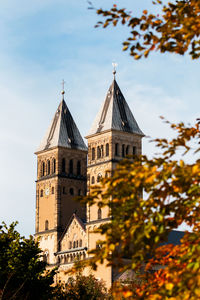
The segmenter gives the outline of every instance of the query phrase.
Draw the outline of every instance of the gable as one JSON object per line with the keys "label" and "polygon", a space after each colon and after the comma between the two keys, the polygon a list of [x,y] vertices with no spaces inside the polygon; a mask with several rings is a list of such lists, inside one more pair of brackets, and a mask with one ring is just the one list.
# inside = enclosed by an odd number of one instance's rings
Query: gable
{"label": "gable", "polygon": [[86,237],[86,231],[84,225],[80,219],[75,215],[73,215],[61,238],[60,243],[60,251],[65,251],[67,250],[80,248],[85,247],[87,246]]}

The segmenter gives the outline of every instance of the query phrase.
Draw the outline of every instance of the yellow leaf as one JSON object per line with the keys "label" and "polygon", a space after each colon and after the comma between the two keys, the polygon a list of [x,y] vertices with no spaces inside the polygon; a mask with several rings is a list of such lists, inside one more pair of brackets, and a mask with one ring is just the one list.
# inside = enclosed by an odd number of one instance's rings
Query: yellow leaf
{"label": "yellow leaf", "polygon": [[174,285],[172,284],[174,283],[166,283],[165,286],[167,290],[172,290]]}
{"label": "yellow leaf", "polygon": [[200,288],[196,288],[195,290],[195,294],[198,296],[200,296]]}
{"label": "yellow leaf", "polygon": [[132,292],[130,291],[124,291],[123,294],[124,297],[127,298],[131,296],[132,296]]}

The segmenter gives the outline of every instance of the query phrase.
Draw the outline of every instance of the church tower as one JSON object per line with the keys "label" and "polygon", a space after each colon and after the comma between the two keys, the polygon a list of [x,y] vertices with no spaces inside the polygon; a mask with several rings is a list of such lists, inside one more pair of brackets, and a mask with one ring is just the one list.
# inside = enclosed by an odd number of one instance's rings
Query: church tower
{"label": "church tower", "polygon": [[86,194],[87,148],[73,119],[64,99],[64,91],[62,91],[62,100],[59,105],[45,136],[35,154],[37,155],[37,170],[36,193],[36,221],[35,236],[40,238],[40,246],[48,263],[51,264],[56,264],[54,253],[59,251],[58,242],[73,213],[76,213],[85,223],[86,217],[86,209],[73,199],[74,197]]}
{"label": "church tower", "polygon": [[[96,117],[92,126],[87,136],[86,137],[88,141],[88,166],[87,170],[88,186],[89,190],[94,185],[98,184],[101,177],[111,176],[116,167],[117,163],[124,158],[127,157],[141,154],[142,148],[142,138],[144,135],[140,129],[123,95],[115,79],[115,70],[114,73],[114,79],[108,90],[105,101]],[[91,232],[101,224],[108,221],[108,208],[106,207],[101,209],[96,205],[95,205],[87,209],[87,221],[88,243],[88,249],[90,250],[95,249],[97,240],[103,238],[99,235]],[[98,266],[98,273],[111,287],[112,277],[112,269],[104,266]]]}

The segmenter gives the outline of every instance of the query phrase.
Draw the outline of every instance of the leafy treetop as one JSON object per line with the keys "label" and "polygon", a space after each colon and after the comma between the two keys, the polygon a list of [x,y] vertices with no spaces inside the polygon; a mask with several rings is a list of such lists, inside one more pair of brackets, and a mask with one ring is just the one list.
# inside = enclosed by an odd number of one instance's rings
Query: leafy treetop
{"label": "leafy treetop", "polygon": [[[175,158],[177,153],[184,155],[190,153],[198,155],[200,148],[200,122],[198,119],[194,126],[187,126],[182,123],[169,125],[178,133],[174,139],[156,139],[155,142],[161,153],[150,159],[143,155],[134,158],[132,162],[128,159],[121,162],[112,177],[103,179],[101,186],[96,186],[84,200],[90,205],[106,206],[110,207],[110,222],[102,225],[96,230],[102,234],[102,239],[97,242],[99,246],[91,252],[93,256],[88,262],[95,270],[99,263],[105,262],[109,266],[117,267],[120,272],[130,269],[136,272],[145,264],[147,270],[152,270],[154,265],[166,265],[166,268],[155,272],[145,272],[142,276],[142,284],[129,291],[125,295],[131,295],[132,299],[164,299],[163,295],[177,297],[169,299],[195,299],[200,290],[200,206],[200,159],[196,159],[193,163],[187,163],[183,158],[179,159]],[[169,233],[183,223],[191,226],[193,232],[186,234],[180,246],[159,246],[162,242],[167,241]],[[185,292],[186,298],[181,298]]]}
{"label": "leafy treetop", "polygon": [[[123,51],[130,50],[130,55],[139,60],[142,57],[148,57],[149,53],[156,50],[160,51],[162,53],[166,52],[175,53],[182,55],[188,51],[192,59],[198,59],[200,55],[200,1],[196,0],[181,0],[171,1],[165,4],[165,1],[155,0],[152,3],[159,6],[160,14],[148,12],[145,8],[139,17],[128,11],[124,8],[118,8],[115,3],[110,10],[98,9],[96,11],[97,13],[105,18],[105,22],[99,21],[96,26],[101,26],[105,28],[110,25],[116,26],[120,23],[129,27],[130,29],[129,36],[123,43]],[[95,9],[89,0],[90,9]]]}

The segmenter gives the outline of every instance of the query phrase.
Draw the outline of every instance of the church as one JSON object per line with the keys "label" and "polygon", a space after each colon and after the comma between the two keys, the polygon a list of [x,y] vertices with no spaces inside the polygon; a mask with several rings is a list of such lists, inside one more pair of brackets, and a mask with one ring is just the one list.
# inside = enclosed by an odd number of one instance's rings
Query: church
{"label": "church", "polygon": [[[108,90],[104,101],[86,137],[87,141],[87,147],[84,141],[64,99],[64,89],[62,92],[62,98],[49,127],[35,154],[37,155],[36,205],[35,230],[35,237],[39,239],[39,244],[49,268],[57,266],[59,271],[56,277],[56,282],[67,281],[66,271],[71,268],[75,260],[84,260],[90,258],[88,252],[96,247],[96,243],[100,238],[99,234],[93,232],[95,228],[109,220],[107,207],[101,209],[96,205],[89,207],[82,207],[74,198],[89,193],[92,186],[97,185],[102,177],[112,176],[118,162],[127,156],[138,155],[142,153],[142,138],[144,135],[140,129],[116,81],[114,72],[114,79]],[[91,271],[97,279],[103,279],[106,283],[107,287],[110,287],[114,279],[114,273],[111,267],[107,267],[100,264],[96,272],[89,269],[84,270],[85,275],[89,275]]]}

